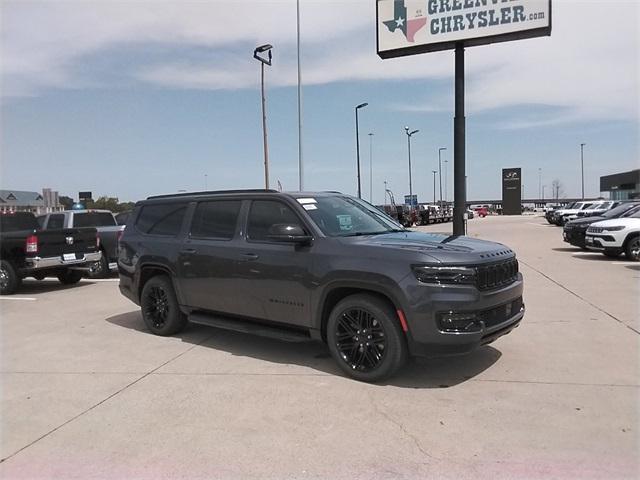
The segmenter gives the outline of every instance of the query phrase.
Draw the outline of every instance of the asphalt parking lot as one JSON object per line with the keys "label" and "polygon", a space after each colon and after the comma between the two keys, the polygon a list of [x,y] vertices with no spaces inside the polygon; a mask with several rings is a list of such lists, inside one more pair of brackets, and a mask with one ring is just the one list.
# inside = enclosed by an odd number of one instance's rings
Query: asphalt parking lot
{"label": "asphalt parking lot", "polygon": [[[292,344],[194,325],[176,337],[162,339],[146,332],[138,308],[119,294],[116,279],[88,281],[67,289],[54,281],[27,281],[20,294],[0,298],[2,343],[1,478],[129,478],[152,479],[175,478],[330,478],[334,479],[423,478],[637,478],[639,474],[639,292],[640,264],[580,251],[562,242],[561,231],[538,216],[477,218],[469,222],[469,234],[507,244],[517,252],[525,282],[527,313],[520,328],[469,356],[413,362],[400,376],[383,385],[362,384],[341,376],[322,344]],[[421,230],[448,231],[451,225],[432,225]]]}

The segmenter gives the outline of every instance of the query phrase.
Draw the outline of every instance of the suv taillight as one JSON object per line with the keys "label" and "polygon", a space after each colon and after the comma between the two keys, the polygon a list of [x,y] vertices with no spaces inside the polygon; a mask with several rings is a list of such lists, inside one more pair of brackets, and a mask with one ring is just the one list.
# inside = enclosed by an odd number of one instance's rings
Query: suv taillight
{"label": "suv taillight", "polygon": [[36,235],[31,235],[27,237],[26,241],[26,245],[25,249],[27,253],[38,253],[38,239]]}
{"label": "suv taillight", "polygon": [[99,249],[100,245],[100,237],[98,233],[96,236],[96,248]]}

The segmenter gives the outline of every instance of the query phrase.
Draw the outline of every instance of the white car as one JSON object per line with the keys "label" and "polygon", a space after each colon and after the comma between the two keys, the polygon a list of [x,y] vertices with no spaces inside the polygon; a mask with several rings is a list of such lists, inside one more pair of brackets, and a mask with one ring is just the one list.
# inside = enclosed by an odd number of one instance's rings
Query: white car
{"label": "white car", "polygon": [[566,218],[566,222],[578,218],[592,216],[601,214],[605,212],[614,206],[617,206],[618,202],[608,201],[596,201],[587,208],[582,209],[575,214],[569,215]]}
{"label": "white car", "polygon": [[606,256],[616,257],[624,252],[629,260],[634,261],[640,261],[640,211],[628,217],[602,221],[591,224],[587,230],[585,238],[585,244],[588,249],[603,252]]}
{"label": "white car", "polygon": [[589,202],[582,201],[571,204],[571,208],[567,208],[555,210],[553,214],[554,223],[557,225],[562,226],[566,223],[567,219],[570,215],[577,215],[579,211],[588,209],[592,206],[594,202]]}

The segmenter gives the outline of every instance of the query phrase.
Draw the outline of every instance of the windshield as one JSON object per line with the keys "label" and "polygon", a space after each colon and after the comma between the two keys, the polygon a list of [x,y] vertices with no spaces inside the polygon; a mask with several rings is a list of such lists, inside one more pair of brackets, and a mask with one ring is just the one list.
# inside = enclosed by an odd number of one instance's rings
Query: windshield
{"label": "windshield", "polygon": [[297,199],[317,226],[326,236],[345,236],[372,235],[404,230],[402,226],[398,224],[387,215],[364,201],[350,197],[349,196],[320,196],[312,198],[301,198]]}
{"label": "windshield", "polygon": [[621,216],[630,210],[633,212],[633,209],[638,207],[638,204],[629,203],[627,204],[622,204],[602,214],[603,217],[610,218],[616,218]]}

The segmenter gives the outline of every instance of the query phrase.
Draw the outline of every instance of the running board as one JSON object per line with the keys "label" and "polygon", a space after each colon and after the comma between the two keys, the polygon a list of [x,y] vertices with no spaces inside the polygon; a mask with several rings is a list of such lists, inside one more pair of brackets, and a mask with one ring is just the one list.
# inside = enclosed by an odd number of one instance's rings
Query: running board
{"label": "running board", "polygon": [[306,342],[312,340],[308,332],[300,332],[295,330],[284,328],[280,328],[269,325],[261,324],[246,320],[212,315],[201,313],[192,313],[187,317],[190,322],[222,329],[245,333],[276,339],[287,342]]}

